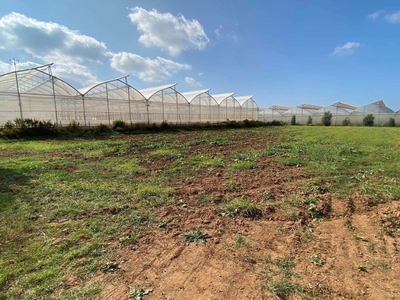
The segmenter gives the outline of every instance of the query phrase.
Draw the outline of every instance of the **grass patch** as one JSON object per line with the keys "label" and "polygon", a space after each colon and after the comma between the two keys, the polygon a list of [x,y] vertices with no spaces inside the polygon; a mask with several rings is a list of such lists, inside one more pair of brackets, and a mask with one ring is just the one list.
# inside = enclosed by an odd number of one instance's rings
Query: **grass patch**
{"label": "grass patch", "polygon": [[233,216],[240,215],[245,217],[252,218],[260,217],[262,214],[262,210],[255,204],[247,200],[243,199],[234,199],[226,203],[222,204],[217,207],[217,213],[221,214],[223,216]]}

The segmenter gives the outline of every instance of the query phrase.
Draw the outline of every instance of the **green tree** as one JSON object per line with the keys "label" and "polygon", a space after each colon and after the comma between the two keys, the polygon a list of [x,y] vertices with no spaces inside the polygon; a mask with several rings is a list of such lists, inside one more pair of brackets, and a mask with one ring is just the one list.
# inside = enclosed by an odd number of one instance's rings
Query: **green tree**
{"label": "green tree", "polygon": [[373,114],[368,114],[368,115],[364,117],[363,122],[364,126],[372,126],[374,125],[374,121],[375,117],[374,118]]}
{"label": "green tree", "polygon": [[325,126],[329,126],[331,125],[332,115],[330,112],[331,111],[326,111],[325,113],[324,111],[324,115],[321,119],[322,124]]}
{"label": "green tree", "polygon": [[291,119],[291,125],[296,125],[296,117],[294,114]]}

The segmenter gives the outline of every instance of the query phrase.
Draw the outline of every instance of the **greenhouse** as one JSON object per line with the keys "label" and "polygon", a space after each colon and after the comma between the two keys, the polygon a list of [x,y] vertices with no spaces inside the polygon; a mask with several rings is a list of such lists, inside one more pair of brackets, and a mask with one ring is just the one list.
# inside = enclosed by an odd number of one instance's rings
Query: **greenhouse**
{"label": "greenhouse", "polygon": [[374,124],[379,125],[383,125],[388,122],[390,118],[396,119],[396,113],[392,109],[388,108],[382,100],[375,102],[358,108],[351,113],[351,120],[353,123],[360,124],[362,123],[365,116],[371,114],[375,117]]}
{"label": "greenhouse", "polygon": [[51,74],[51,64],[30,69],[8,73],[0,76],[0,125],[4,124],[7,120],[12,120],[16,118],[32,118],[50,120],[58,123],[61,118],[67,116],[78,120],[83,118],[84,112],[82,102],[83,98],[79,91],[67,83]]}
{"label": "greenhouse", "polygon": [[221,94],[213,96],[209,94],[209,89],[205,90],[181,93],[176,90],[176,83],[162,86],[139,90],[128,84],[128,75],[102,82],[78,90],[66,82],[52,75],[51,69],[52,63],[30,69],[11,72],[0,76],[0,126],[17,118],[27,118],[39,120],[49,120],[60,125],[67,125],[74,121],[80,125],[89,126],[103,124],[110,125],[116,120],[121,120],[127,123],[140,123],[149,124],[166,122],[176,124],[181,124],[211,122],[218,122],[230,120],[258,119],[258,107],[252,96],[233,97],[233,93]]}
{"label": "greenhouse", "polygon": [[297,107],[291,108],[280,106],[272,106],[268,109],[259,109],[259,120],[264,122],[279,121],[290,124],[293,116],[296,116],[296,124],[308,124],[311,120],[313,124],[322,124],[322,118],[327,111],[332,115],[331,124],[334,125],[363,124],[363,120],[368,114],[372,114],[374,117],[374,125],[387,125],[391,119],[394,119],[397,124],[400,123],[400,116],[399,112],[395,113],[392,109],[388,108],[382,100],[357,108],[357,107],[344,103],[340,102],[335,103],[326,107],[307,104],[302,104]]}

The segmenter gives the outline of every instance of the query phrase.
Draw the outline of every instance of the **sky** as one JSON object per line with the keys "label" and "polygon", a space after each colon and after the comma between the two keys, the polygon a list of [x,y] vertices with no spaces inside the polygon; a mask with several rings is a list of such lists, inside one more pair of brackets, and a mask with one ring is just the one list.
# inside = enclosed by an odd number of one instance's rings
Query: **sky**
{"label": "sky", "polygon": [[277,0],[273,1],[249,0],[77,0],[0,0],[0,74],[15,70],[9,59],[18,59],[16,67],[22,69],[52,63],[53,74],[79,88],[129,74],[128,83],[139,90],[177,82],[176,90],[183,92],[211,88],[210,95],[233,92],[235,96],[251,95],[261,109],[276,105],[295,107],[304,103],[325,106],[338,102],[359,106],[382,100],[393,110],[400,110],[400,0]]}

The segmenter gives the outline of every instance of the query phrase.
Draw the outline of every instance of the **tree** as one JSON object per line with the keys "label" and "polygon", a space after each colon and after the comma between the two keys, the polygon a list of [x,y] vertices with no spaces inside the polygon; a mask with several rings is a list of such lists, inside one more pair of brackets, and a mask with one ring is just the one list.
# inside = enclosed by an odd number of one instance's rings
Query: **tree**
{"label": "tree", "polygon": [[331,125],[332,115],[330,112],[331,111],[326,111],[325,113],[324,111],[324,115],[321,119],[322,124],[325,126],[329,126]]}
{"label": "tree", "polygon": [[291,125],[296,125],[296,117],[294,114],[291,119]]}
{"label": "tree", "polygon": [[343,126],[349,126],[350,124],[350,119],[347,117],[343,120],[342,125]]}
{"label": "tree", "polygon": [[312,121],[313,121],[311,116],[309,116],[307,121],[307,125],[312,125]]}
{"label": "tree", "polygon": [[368,114],[368,115],[364,117],[363,122],[364,126],[372,126],[374,125],[374,121],[375,117],[374,118],[373,114]]}

